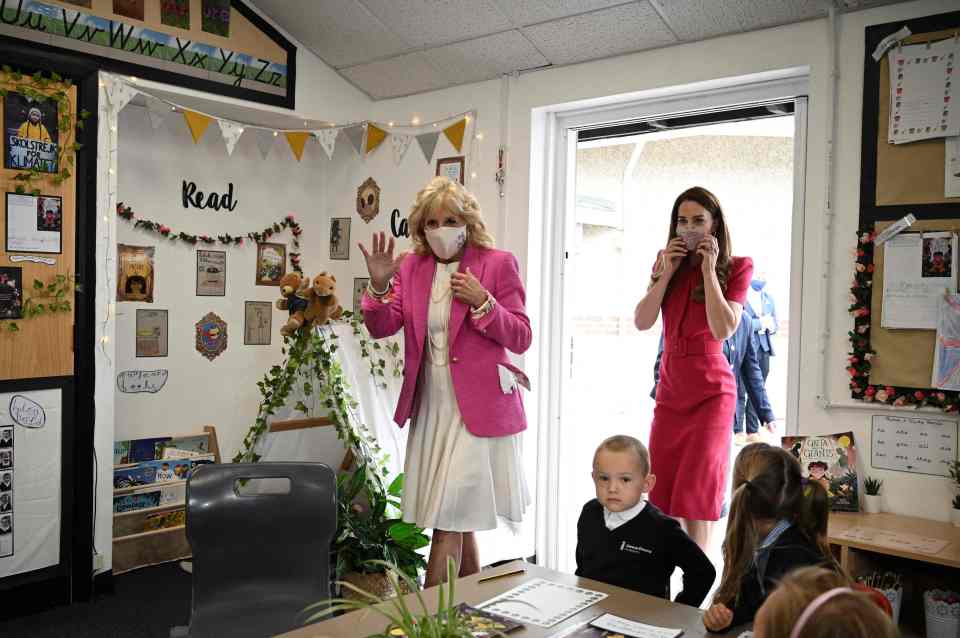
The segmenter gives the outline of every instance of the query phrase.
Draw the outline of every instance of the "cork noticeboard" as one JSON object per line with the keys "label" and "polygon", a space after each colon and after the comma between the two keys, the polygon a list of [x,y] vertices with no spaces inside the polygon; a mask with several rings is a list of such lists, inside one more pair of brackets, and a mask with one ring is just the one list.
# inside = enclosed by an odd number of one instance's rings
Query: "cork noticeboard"
{"label": "cork noticeboard", "polygon": [[[960,198],[944,198],[944,176],[945,146],[943,138],[896,145],[887,142],[890,101],[889,56],[885,56],[880,63],[877,132],[877,161],[876,202],[877,206],[942,203],[960,204]],[[903,45],[929,42],[953,37],[959,28],[912,35],[903,41]]]}
{"label": "cork noticeboard", "polygon": [[[936,335],[936,330],[889,329],[881,327],[884,278],[883,272],[885,250],[880,246],[874,253],[874,270],[871,301],[871,311],[870,340],[872,349],[877,353],[871,364],[870,381],[872,385],[918,388],[931,388]],[[960,219],[919,220],[910,227],[909,232],[960,231]],[[877,222],[876,227],[878,234],[892,222]]]}

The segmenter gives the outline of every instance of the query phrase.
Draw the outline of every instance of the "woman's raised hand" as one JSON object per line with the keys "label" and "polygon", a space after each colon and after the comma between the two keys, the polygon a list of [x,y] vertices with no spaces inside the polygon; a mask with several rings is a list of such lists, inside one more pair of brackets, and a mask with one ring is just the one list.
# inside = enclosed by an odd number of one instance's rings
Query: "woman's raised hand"
{"label": "woman's raised hand", "polygon": [[365,258],[373,289],[380,290],[385,289],[399,268],[402,261],[408,253],[403,252],[394,257],[395,242],[393,237],[386,239],[384,232],[373,234],[371,242],[372,250],[368,251],[364,245],[358,242],[359,247]]}
{"label": "woman's raised hand", "polygon": [[664,250],[660,252],[661,268],[662,272],[665,279],[669,280],[676,271],[683,259],[687,256],[688,252],[684,239],[680,237],[676,237],[668,242]]}

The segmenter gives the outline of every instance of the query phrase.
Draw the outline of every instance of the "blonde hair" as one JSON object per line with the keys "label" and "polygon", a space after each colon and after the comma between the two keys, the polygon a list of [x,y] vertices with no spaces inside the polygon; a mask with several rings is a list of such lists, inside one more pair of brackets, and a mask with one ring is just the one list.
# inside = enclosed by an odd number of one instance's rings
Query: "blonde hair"
{"label": "blonde hair", "polygon": [[[820,595],[835,588],[851,586],[849,580],[837,572],[818,567],[804,567],[787,574],[776,589],[763,604],[764,614],[758,614],[754,624],[754,632],[766,638],[789,638],[794,626],[807,607]],[[888,616],[866,593],[851,591],[834,596],[817,608],[801,628],[798,638],[832,638],[836,636],[847,638],[895,638],[899,634]]]}
{"label": "blonde hair", "polygon": [[465,221],[467,229],[467,242],[476,246],[489,249],[495,247],[494,238],[485,228],[479,204],[475,196],[458,183],[446,177],[435,177],[417,194],[409,217],[410,237],[414,252],[419,255],[430,255],[432,252],[426,240],[423,226],[426,215],[440,208],[456,214]]}
{"label": "blonde hair", "polygon": [[603,450],[614,452],[631,451],[635,453],[638,459],[642,474],[644,477],[649,474],[651,466],[649,452],[642,442],[632,436],[624,435],[615,435],[604,440],[598,447],[595,452],[593,463],[594,467],[596,467],[598,455]]}

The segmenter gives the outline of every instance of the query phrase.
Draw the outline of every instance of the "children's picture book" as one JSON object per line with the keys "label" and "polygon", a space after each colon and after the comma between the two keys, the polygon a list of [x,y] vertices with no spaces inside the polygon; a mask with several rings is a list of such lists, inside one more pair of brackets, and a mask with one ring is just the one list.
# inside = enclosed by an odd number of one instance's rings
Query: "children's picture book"
{"label": "children's picture book", "polygon": [[156,507],[161,504],[161,491],[160,489],[147,492],[128,494],[114,497],[113,509],[114,513],[121,513]]}
{"label": "children's picture book", "polygon": [[176,437],[157,443],[154,458],[159,459],[171,459],[188,458],[194,456],[204,455],[210,452],[208,435],[195,435],[197,436]]}
{"label": "children's picture book", "polygon": [[114,465],[120,465],[129,463],[130,441],[126,440],[127,441],[116,441],[114,445]]}
{"label": "children's picture book", "polygon": [[114,447],[114,465],[121,465],[146,461],[151,461],[160,458],[156,455],[157,445],[171,440],[171,437],[156,437],[150,438],[116,441]]}
{"label": "children's picture book", "polygon": [[813,436],[782,436],[782,447],[792,453],[800,462],[804,477],[808,480],[820,483],[826,490],[830,499],[831,509],[835,511],[859,511],[857,464],[857,452],[852,431],[838,434]]}
{"label": "children's picture book", "polygon": [[144,527],[143,531],[150,531],[175,527],[185,525],[185,510],[182,509],[169,512],[165,512],[148,515],[144,522]]}
{"label": "children's picture book", "polygon": [[190,470],[197,460],[202,461],[206,459],[182,459],[180,460],[167,460],[145,461],[133,466],[114,469],[114,488],[118,489],[150,484],[182,480],[186,480]]}

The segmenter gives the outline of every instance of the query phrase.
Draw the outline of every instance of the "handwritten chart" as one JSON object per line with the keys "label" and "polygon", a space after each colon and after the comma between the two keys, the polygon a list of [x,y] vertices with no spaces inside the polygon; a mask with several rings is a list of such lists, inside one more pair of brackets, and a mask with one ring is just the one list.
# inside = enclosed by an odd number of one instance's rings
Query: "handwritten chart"
{"label": "handwritten chart", "polygon": [[874,415],[872,421],[871,465],[875,468],[949,477],[948,463],[957,458],[958,422],[950,419],[923,417],[910,417],[886,415]]}

